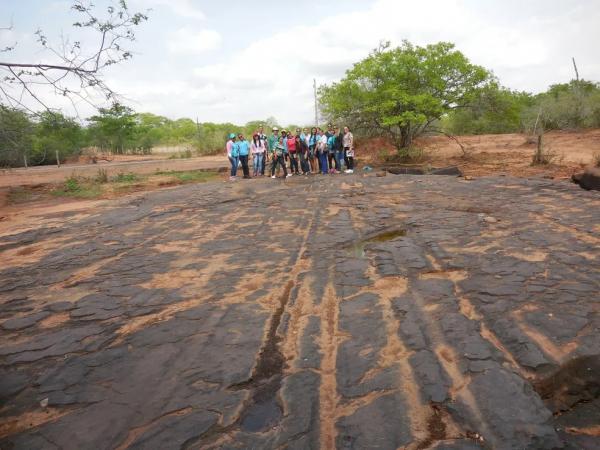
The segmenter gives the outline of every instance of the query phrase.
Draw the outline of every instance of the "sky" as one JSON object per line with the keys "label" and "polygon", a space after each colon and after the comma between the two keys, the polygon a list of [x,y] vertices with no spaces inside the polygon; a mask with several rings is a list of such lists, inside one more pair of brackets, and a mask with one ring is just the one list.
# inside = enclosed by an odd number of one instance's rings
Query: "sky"
{"label": "sky", "polygon": [[[397,46],[404,38],[419,46],[449,40],[472,61],[492,71],[505,87],[537,93],[556,83],[567,82],[574,76],[571,58],[575,57],[581,78],[600,82],[600,0],[331,0],[323,1],[253,0],[127,0],[131,10],[148,12],[149,20],[136,30],[136,42],[129,46],[135,58],[107,71],[104,78],[135,110],[167,116],[172,119],[187,117],[204,122],[230,122],[238,124],[274,117],[282,124],[310,124],[314,116],[313,78],[319,85],[338,81],[351,66],[365,57],[384,39]],[[68,0],[0,0],[1,27],[12,24],[12,29],[0,31],[0,47],[17,43],[15,52],[0,54],[0,60],[27,61],[47,60],[50,56],[40,51],[32,32],[41,27],[51,42],[59,42],[61,35],[77,39],[77,31],[71,26],[75,17]],[[44,99],[51,105],[71,113],[69,104],[49,93],[43,93]],[[85,116],[94,112],[81,104],[79,114]],[[94,0],[98,7],[105,7],[111,0]]]}

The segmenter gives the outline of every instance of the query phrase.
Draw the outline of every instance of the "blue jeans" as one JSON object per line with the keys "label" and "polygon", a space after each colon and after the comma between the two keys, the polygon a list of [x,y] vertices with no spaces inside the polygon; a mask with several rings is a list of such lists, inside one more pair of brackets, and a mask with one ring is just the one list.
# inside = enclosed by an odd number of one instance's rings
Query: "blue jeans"
{"label": "blue jeans", "polygon": [[231,164],[231,171],[230,175],[232,176],[236,176],[239,162],[239,156],[232,156],[228,158]]}
{"label": "blue jeans", "polygon": [[328,173],[328,163],[327,158],[328,160],[328,153],[325,151],[319,152],[319,155],[318,155],[321,167],[321,171],[324,175]]}
{"label": "blue jeans", "polygon": [[[336,151],[336,159],[340,172],[342,169],[342,164],[344,161],[344,150],[338,150],[340,151]],[[347,167],[346,168],[347,170]]]}
{"label": "blue jeans", "polygon": [[254,154],[253,165],[253,169],[255,177],[259,172],[263,170],[264,165],[263,160],[264,162],[264,153],[258,153]]}

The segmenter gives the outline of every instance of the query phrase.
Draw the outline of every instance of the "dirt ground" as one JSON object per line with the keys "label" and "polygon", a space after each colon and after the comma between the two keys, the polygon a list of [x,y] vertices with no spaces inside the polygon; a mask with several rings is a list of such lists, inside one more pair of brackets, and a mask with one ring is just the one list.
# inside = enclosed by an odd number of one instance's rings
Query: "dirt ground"
{"label": "dirt ground", "polygon": [[284,180],[259,179],[184,185],[107,200],[41,206],[0,225],[0,448],[321,449],[596,449],[600,447],[600,333],[600,196],[563,181],[492,176],[468,180],[447,176],[355,175],[296,177]]}
{"label": "dirt ground", "polygon": [[[466,155],[456,142],[444,136],[421,138],[415,144],[424,149],[425,157],[424,162],[441,167],[452,165],[458,165],[465,175],[478,176],[505,174],[521,177],[542,176],[559,179],[570,177],[573,173],[592,163],[596,154],[600,156],[600,130],[589,130],[579,132],[557,131],[544,134],[544,146],[553,156],[551,165],[531,167],[531,160],[537,145],[522,134],[483,135],[479,136],[461,136],[457,137],[466,149]],[[376,164],[382,155],[389,154],[394,151],[393,147],[383,139],[373,139],[363,143],[362,149],[368,161]]]}
{"label": "dirt ground", "polygon": [[96,164],[63,164],[60,168],[55,166],[40,166],[28,168],[8,169],[0,169],[0,189],[9,187],[39,185],[62,182],[69,176],[83,177],[95,177],[101,169],[106,171],[108,176],[114,176],[120,173],[151,174],[160,171],[182,171],[204,169],[218,169],[229,165],[227,159],[221,156],[208,156],[186,159],[168,159],[160,155],[152,155],[151,157],[145,156],[116,156],[111,162],[101,161]]}

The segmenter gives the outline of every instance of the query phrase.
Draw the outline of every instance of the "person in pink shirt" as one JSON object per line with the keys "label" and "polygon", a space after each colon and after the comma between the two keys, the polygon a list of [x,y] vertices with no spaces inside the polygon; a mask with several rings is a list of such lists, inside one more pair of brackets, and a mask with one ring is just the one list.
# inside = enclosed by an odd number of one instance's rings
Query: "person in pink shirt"
{"label": "person in pink shirt", "polygon": [[287,137],[287,142],[290,164],[290,173],[293,174],[299,175],[299,171],[298,162],[296,142],[296,137],[290,132]]}
{"label": "person in pink shirt", "polygon": [[266,151],[266,143],[257,132],[253,136],[252,142],[250,147],[253,158],[253,176],[255,177],[260,174],[265,175],[261,172]]}

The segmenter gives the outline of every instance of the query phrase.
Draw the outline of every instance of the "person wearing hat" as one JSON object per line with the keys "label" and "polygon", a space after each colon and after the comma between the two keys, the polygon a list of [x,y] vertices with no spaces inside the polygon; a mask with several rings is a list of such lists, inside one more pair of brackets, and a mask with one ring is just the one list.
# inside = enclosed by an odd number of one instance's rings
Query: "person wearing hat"
{"label": "person wearing hat", "polygon": [[248,141],[244,139],[244,138],[241,132],[238,136],[238,140],[237,144],[238,146],[239,158],[242,165],[244,179],[250,179],[248,162],[250,150],[250,145]]}
{"label": "person wearing hat", "polygon": [[292,175],[288,174],[285,162],[284,156],[286,149],[286,139],[280,135],[278,142],[274,144],[272,155],[271,178],[276,178],[275,173],[278,164],[281,165],[284,172],[284,179]]}
{"label": "person wearing hat", "polygon": [[236,178],[239,161],[239,151],[238,146],[236,140],[236,136],[233,132],[228,135],[228,140],[226,144],[226,150],[228,158],[231,164],[230,180],[234,181]]}
{"label": "person wearing hat", "polygon": [[[271,157],[271,171],[273,172],[276,165],[277,165],[276,150],[280,140],[283,137],[279,135],[279,127],[272,127],[273,134],[269,138],[268,142],[269,146],[269,153]],[[285,166],[285,155],[287,154],[287,139],[283,138],[283,146],[282,159],[284,162],[282,165]]]}

